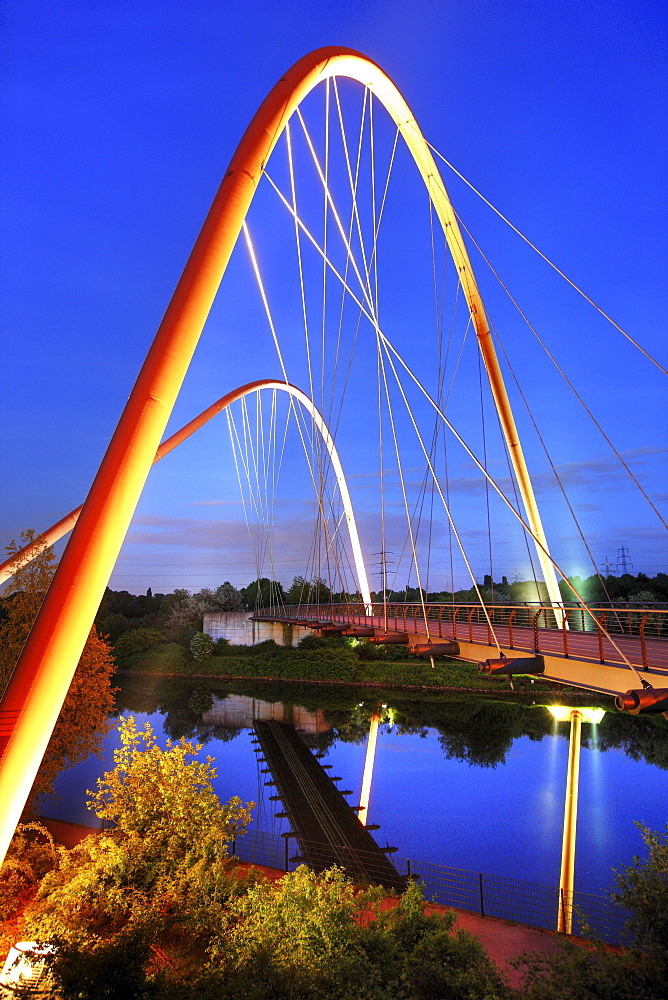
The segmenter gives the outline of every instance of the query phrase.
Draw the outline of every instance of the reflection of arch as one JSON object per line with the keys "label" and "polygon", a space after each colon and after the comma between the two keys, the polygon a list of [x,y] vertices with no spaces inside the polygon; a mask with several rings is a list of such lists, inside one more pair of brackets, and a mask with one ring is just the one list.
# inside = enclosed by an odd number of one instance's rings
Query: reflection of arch
{"label": "reflection of arch", "polygon": [[[352,504],[338,451],[324,419],[314,404],[302,390],[288,383],[274,380],[256,380],[226,394],[161,444],[157,450],[152,464],[156,463],[199,429],[215,416],[237,400],[258,390],[269,389],[284,391],[303,405],[313,420],[325,443],[336,477],[344,508],[361,597],[367,606],[371,606],[371,596]],[[12,556],[0,565],[0,584],[12,576],[18,569],[27,564],[44,548],[52,545],[73,529],[83,509],[82,504],[38,536],[31,544]]]}
{"label": "reflection of arch", "polygon": [[273,88],[253,118],[232,159],[162,321],[106,453],[45,600],[0,706],[0,799],[5,807],[0,824],[0,859],[4,855],[66,695],[80,655],[194,351],[267,160],[292,113],[317,84],[335,75],[347,76],[369,87],[393,118],[408,147],[429,192],[455,262],[474,325],[527,514],[552,602],[561,601],[527,470],[482,303],[452,205],[430,151],[409,108],[394,84],[377,65],[353,50],[333,47],[317,50],[298,61]]}

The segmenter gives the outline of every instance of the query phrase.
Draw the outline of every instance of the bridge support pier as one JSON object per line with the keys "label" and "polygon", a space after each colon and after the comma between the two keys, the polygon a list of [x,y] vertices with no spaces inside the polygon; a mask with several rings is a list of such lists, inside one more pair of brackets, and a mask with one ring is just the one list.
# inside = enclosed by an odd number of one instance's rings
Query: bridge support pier
{"label": "bridge support pier", "polygon": [[204,614],[203,631],[214,639],[225,638],[232,645],[254,645],[271,639],[281,646],[295,646],[305,636],[313,634],[312,629],[280,622],[252,620],[250,611],[241,612],[213,612]]}

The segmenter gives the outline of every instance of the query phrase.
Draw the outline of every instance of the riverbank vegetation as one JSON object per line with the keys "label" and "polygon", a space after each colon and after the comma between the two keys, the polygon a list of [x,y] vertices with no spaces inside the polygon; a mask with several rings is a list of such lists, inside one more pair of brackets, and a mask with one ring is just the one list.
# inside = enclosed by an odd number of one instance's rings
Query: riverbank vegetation
{"label": "riverbank vegetation", "polygon": [[[475,665],[460,661],[437,658],[432,664],[428,658],[413,656],[406,647],[372,645],[365,641],[337,637],[327,638],[307,635],[296,647],[279,646],[272,639],[252,646],[229,645],[223,640],[205,643],[202,654],[193,649],[193,644],[208,638],[199,633],[192,635],[189,649],[178,643],[169,642],[157,631],[140,629],[121,636],[114,647],[119,670],[182,675],[285,680],[424,688],[441,688],[495,692],[512,691],[507,678],[496,678],[479,672]],[[515,691],[529,693],[547,685],[525,676],[514,679]]]}
{"label": "riverbank vegetation", "polygon": [[349,1000],[533,1000],[660,1000],[668,968],[666,905],[667,835],[643,831],[650,857],[624,871],[619,881],[618,900],[633,912],[638,949],[621,953],[602,947],[563,946],[554,957],[524,955],[519,962],[525,976],[522,988],[512,989],[477,939],[456,926],[454,913],[427,915],[419,887],[412,883],[395,908],[384,906],[385,890],[355,885],[337,868],[318,876],[303,866],[273,882],[227,857],[226,842],[242,833],[251,818],[252,803],[219,802],[212,788],[213,761],[199,759],[199,748],[184,740],[157,747],[149,726],[141,732],[130,718],[123,722],[114,768],[103,777],[88,803],[100,818],[113,822],[114,828],[89,837],[71,851],[55,845],[47,833],[34,827],[18,830],[0,877],[0,931],[54,946],[48,961],[60,1000],[177,1000],[270,1000]]}
{"label": "riverbank vegetation", "polygon": [[[93,626],[87,640],[29,798],[29,809],[36,796],[51,792],[56,775],[65,767],[76,763],[101,749],[103,737],[109,729],[108,718],[114,706],[112,682],[115,666],[110,644]],[[55,572],[55,558],[51,548],[44,548],[35,558],[11,577],[0,601],[0,696],[5,689]],[[12,542],[6,549],[10,555],[24,545],[33,542],[34,532],[28,531],[21,536],[21,547]]]}

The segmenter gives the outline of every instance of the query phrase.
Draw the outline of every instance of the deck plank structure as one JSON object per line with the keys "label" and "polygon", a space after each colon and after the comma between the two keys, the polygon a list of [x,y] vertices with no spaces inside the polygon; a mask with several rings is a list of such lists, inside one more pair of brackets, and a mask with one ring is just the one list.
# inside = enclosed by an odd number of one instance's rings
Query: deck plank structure
{"label": "deck plank structure", "polygon": [[400,892],[406,888],[406,879],[400,875],[351,807],[326,771],[303,742],[292,726],[274,721],[254,721],[254,731],[289,821],[300,852],[299,859],[318,872],[336,865],[342,867],[353,880],[382,885]]}

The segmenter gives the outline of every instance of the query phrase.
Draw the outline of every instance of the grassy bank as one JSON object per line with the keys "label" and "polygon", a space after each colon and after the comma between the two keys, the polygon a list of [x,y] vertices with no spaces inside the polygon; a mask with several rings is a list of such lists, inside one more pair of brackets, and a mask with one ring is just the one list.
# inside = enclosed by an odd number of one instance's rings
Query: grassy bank
{"label": "grassy bank", "polygon": [[[389,687],[450,688],[501,693],[509,690],[508,680],[480,674],[475,666],[461,661],[437,660],[433,668],[428,660],[407,657],[401,660],[361,658],[353,649],[336,645],[326,648],[302,649],[276,646],[272,643],[253,647],[228,647],[224,655],[216,655],[194,661],[182,646],[171,643],[155,646],[126,658],[118,666],[138,672],[221,677],[343,683],[357,686],[382,684]],[[529,677],[514,680],[516,691],[529,691],[534,688]]]}

